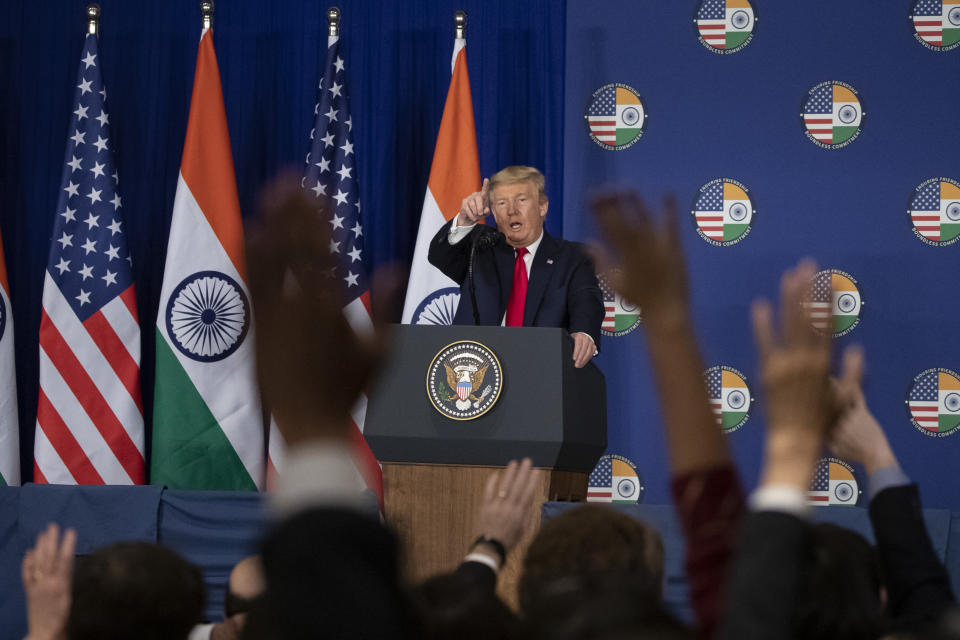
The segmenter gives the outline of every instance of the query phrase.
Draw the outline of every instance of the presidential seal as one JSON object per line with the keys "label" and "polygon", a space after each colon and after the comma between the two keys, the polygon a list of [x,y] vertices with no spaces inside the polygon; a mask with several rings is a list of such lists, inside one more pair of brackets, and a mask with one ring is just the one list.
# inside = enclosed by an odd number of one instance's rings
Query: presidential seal
{"label": "presidential seal", "polygon": [[861,129],[864,113],[862,102],[856,90],[848,84],[838,81],[825,81],[810,89],[804,101],[800,115],[808,139],[821,148],[830,149],[839,149],[849,144],[858,137]]}
{"label": "presidential seal", "polygon": [[933,246],[947,246],[960,240],[960,182],[946,177],[930,178],[918,186],[913,193],[909,204],[908,213],[914,234],[922,241]]}
{"label": "presidential seal", "polygon": [[828,269],[818,272],[813,278],[807,298],[803,303],[811,323],[816,330],[829,333],[834,337],[839,337],[847,334],[859,324],[864,303],[856,280],[848,273],[835,269]]}
{"label": "presidential seal", "polygon": [[432,361],[428,369],[426,382],[427,394],[433,406],[443,415],[454,420],[471,420],[483,415],[496,404],[502,388],[502,370],[496,355],[487,347],[475,341],[458,341],[443,348]]}
{"label": "presidential seal", "polygon": [[861,493],[852,466],[842,460],[832,457],[819,459],[807,496],[807,503],[813,506],[857,506]]}
{"label": "presidential seal", "polygon": [[612,454],[601,457],[588,479],[587,502],[618,503],[634,504],[642,502],[645,490],[642,478],[633,462],[623,456]]}
{"label": "presidential seal", "polygon": [[914,37],[925,47],[931,50],[943,52],[952,50],[960,46],[960,0],[914,0],[911,11],[910,19],[914,30]]}
{"label": "presidential seal", "polygon": [[227,358],[242,344],[250,325],[250,307],[244,288],[229,275],[216,271],[202,271],[190,275],[177,285],[169,297],[165,317],[167,331],[177,349],[187,357],[202,362],[213,362]]}
{"label": "presidential seal", "polygon": [[741,241],[749,234],[756,211],[746,186],[730,178],[718,178],[702,186],[699,191],[691,210],[697,232],[706,242],[715,246],[731,246]]}
{"label": "presidential seal", "polygon": [[922,372],[915,377],[909,388],[906,401],[911,422],[921,433],[934,437],[943,437],[951,435],[960,430],[960,375],[948,369],[940,368],[931,368]]}
{"label": "presidential seal", "polygon": [[601,334],[610,337],[620,337],[630,333],[640,326],[642,319],[640,306],[633,305],[614,290],[613,282],[624,276],[620,269],[611,269],[598,275],[598,279],[603,296],[605,313],[601,327]]}
{"label": "presidential seal", "polygon": [[637,142],[644,133],[647,115],[643,102],[638,92],[630,86],[620,83],[611,83],[601,87],[594,92],[588,105],[585,116],[590,138],[603,149],[620,151],[628,148]]}
{"label": "presidential seal", "polygon": [[739,429],[748,421],[753,397],[745,376],[739,371],[731,367],[721,365],[708,368],[704,373],[704,378],[709,394],[711,407],[718,427],[725,433],[731,433]]}
{"label": "presidential seal", "polygon": [[757,17],[755,12],[748,0],[701,0],[694,18],[699,41],[711,52],[719,54],[734,54],[748,45],[752,39]]}

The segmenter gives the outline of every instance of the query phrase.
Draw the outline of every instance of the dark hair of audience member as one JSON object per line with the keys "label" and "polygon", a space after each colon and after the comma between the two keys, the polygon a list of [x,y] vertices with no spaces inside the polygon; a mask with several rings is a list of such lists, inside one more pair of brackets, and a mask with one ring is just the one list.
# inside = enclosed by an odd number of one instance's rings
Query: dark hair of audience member
{"label": "dark hair of audience member", "polygon": [[658,532],[629,516],[602,505],[584,505],[568,510],[545,523],[530,545],[523,562],[523,570],[518,588],[520,607],[526,613],[541,594],[550,592],[554,583],[572,578],[598,583],[597,577],[621,576],[638,585],[645,585],[645,591],[657,599],[661,598],[663,581],[664,559],[663,543]]}
{"label": "dark hair of audience member", "polygon": [[72,603],[67,625],[67,637],[71,640],[118,640],[122,639],[159,640],[185,639],[194,625],[202,621],[204,601],[204,586],[201,571],[172,550],[159,545],[137,542],[125,542],[111,545],[86,556],[78,556],[75,567],[72,591]]}
{"label": "dark hair of audience member", "polygon": [[423,626],[423,637],[427,640],[508,640],[520,637],[519,621],[515,613],[501,601],[493,591],[478,584],[471,577],[455,572],[430,578],[413,590],[412,599],[419,612]]}
{"label": "dark hair of audience member", "polygon": [[667,610],[660,597],[659,590],[652,592],[649,580],[615,573],[605,574],[598,573],[589,577],[571,578],[554,582],[547,593],[540,594],[526,614],[524,636],[536,640],[694,640],[696,634],[680,622]]}
{"label": "dark hair of audience member", "polygon": [[824,640],[842,638],[847,640],[874,639],[881,635],[883,625],[882,620],[881,579],[876,549],[858,533],[833,524],[822,523],[812,526],[808,557],[802,565],[800,598],[797,607],[798,636],[810,640]]}

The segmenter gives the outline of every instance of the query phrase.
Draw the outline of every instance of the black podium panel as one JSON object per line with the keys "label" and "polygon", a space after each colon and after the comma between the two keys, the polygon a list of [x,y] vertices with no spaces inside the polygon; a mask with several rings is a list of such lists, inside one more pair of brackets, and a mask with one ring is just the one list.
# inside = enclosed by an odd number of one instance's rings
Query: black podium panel
{"label": "black podium panel", "polygon": [[[364,434],[375,455],[382,462],[499,465],[528,455],[536,466],[589,473],[606,447],[606,395],[604,374],[592,363],[580,370],[572,367],[572,340],[562,329],[522,327],[425,326],[399,325],[395,329],[394,351],[373,386],[367,406]],[[427,393],[428,368],[435,357],[449,344],[464,340],[477,341],[492,350],[503,370],[502,390],[496,404],[486,413],[474,419],[461,421],[446,417],[433,407]]]}

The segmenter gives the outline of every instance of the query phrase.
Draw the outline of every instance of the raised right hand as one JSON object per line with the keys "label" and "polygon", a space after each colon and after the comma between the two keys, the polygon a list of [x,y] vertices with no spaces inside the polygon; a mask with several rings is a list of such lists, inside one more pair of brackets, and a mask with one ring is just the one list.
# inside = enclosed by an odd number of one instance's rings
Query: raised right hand
{"label": "raised right hand", "polygon": [[489,179],[484,179],[481,190],[473,193],[464,198],[462,202],[457,221],[457,226],[469,226],[477,223],[490,213],[489,198]]}

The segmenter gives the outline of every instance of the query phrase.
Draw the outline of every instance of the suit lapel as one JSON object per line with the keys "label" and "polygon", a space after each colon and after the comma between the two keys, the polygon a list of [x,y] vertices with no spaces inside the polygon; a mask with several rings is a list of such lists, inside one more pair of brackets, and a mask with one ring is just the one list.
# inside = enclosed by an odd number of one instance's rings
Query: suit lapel
{"label": "suit lapel", "polygon": [[523,326],[532,326],[546,290],[553,273],[553,258],[560,244],[544,231],[542,240],[534,257],[530,272],[530,276],[524,310]]}

